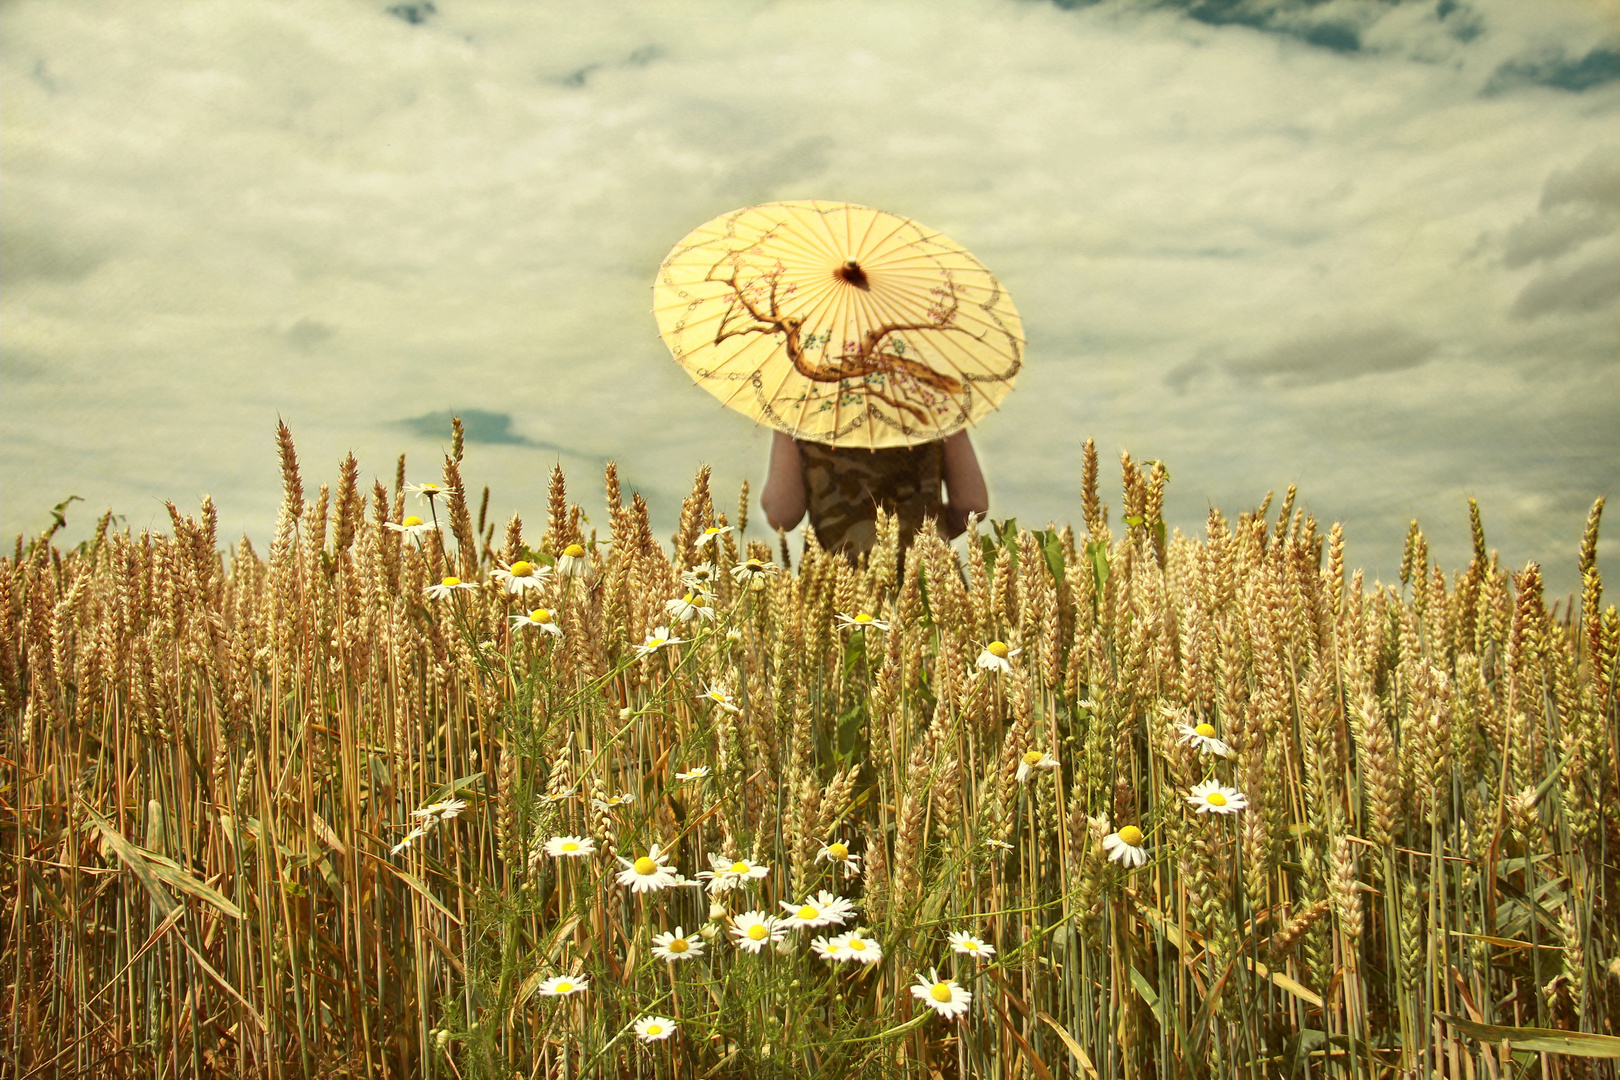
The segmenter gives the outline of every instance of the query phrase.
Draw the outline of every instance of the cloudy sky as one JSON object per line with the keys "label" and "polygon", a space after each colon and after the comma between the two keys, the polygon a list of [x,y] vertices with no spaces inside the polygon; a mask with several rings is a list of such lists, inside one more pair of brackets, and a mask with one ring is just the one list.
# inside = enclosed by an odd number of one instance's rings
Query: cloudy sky
{"label": "cloudy sky", "polygon": [[385,480],[403,451],[414,480],[436,475],[452,410],[470,417],[469,482],[493,487],[492,510],[543,521],[545,474],[560,460],[588,511],[599,504],[601,462],[613,457],[667,527],[698,463],[712,463],[723,505],[745,477],[760,484],[770,436],[693,386],[657,338],[649,294],[657,263],[689,229],[729,209],[776,199],[848,200],[916,218],[963,244],[998,275],[1019,306],[1030,342],[1018,388],[976,434],[997,518],[1078,521],[1080,443],[1168,463],[1172,523],[1195,530],[1213,503],[1234,515],[1293,482],[1317,518],[1346,522],[1352,562],[1391,578],[1408,520],[1418,518],[1447,567],[1467,558],[1466,497],[1480,500],[1490,543],[1510,565],[1541,560],[1553,587],[1568,591],[1585,511],[1620,478],[1620,14],[1613,0],[1103,0],[938,0],[489,3],[468,0],[123,4],[17,0],[0,7],[0,533],[35,532],[70,493],[88,502],[69,516],[79,534],[105,506],[144,528],[212,493],[228,533],[268,536],[279,495],[272,432],[278,414],[292,426],[312,487],[350,450]]}

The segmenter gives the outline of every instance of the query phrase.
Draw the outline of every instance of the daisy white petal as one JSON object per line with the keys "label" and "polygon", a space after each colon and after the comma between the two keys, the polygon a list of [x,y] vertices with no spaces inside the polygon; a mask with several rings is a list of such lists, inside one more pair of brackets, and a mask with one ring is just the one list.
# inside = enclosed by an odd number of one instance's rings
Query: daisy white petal
{"label": "daisy white petal", "polygon": [[888,622],[880,620],[865,612],[860,612],[852,616],[842,613],[836,615],[837,622],[840,627],[864,630],[871,628],[882,630],[887,630],[891,627]]}
{"label": "daisy white petal", "polygon": [[670,637],[670,628],[666,626],[658,626],[646,638],[643,644],[635,649],[637,657],[646,657],[666,647],[683,643],[683,639]]}
{"label": "daisy white petal", "polygon": [[476,584],[462,581],[456,576],[444,576],[438,584],[428,586],[423,590],[427,596],[433,599],[445,599],[451,596],[458,590],[468,590],[477,588]]}
{"label": "daisy white petal", "polygon": [[661,1016],[647,1016],[636,1020],[632,1026],[637,1037],[645,1043],[667,1039],[674,1034],[677,1028],[677,1021]]}
{"label": "daisy white petal", "polygon": [[1058,767],[1059,761],[1049,753],[1032,750],[1021,755],[1016,777],[1017,783],[1026,783],[1032,769],[1050,770]]}
{"label": "daisy white petal", "polygon": [[968,931],[958,931],[949,935],[948,941],[954,951],[961,954],[974,956],[982,959],[994,955],[995,947]]}
{"label": "daisy white petal", "polygon": [[510,594],[520,595],[527,591],[542,589],[551,572],[551,568],[544,565],[538,565],[525,560],[518,560],[507,566],[502,566],[490,572],[492,578],[501,583]]}
{"label": "daisy white petal", "polygon": [[976,667],[1002,672],[1011,672],[1010,658],[1020,655],[1023,650],[1010,648],[1005,642],[994,640],[987,645],[977,658]]}
{"label": "daisy white petal", "polygon": [[842,959],[869,965],[878,963],[882,959],[883,951],[880,943],[874,939],[867,937],[856,930],[839,936],[829,943],[842,946]]}
{"label": "daisy white petal", "polygon": [[1183,735],[1179,742],[1197,746],[1200,751],[1222,757],[1229,757],[1233,754],[1230,746],[1217,737],[1216,729],[1206,722],[1195,725],[1177,724],[1177,730]]}
{"label": "daisy white petal", "polygon": [[688,781],[702,779],[708,777],[711,772],[710,767],[705,765],[699,765],[688,771],[674,773],[674,778],[678,781]]}
{"label": "daisy white petal", "polygon": [[851,854],[847,845],[841,841],[833,840],[821,847],[817,854],[817,861],[827,861],[842,865],[847,872],[853,874],[860,874],[859,856]]}
{"label": "daisy white petal", "polygon": [[830,924],[843,925],[853,914],[853,902],[822,890],[816,896],[808,898],[797,904],[781,901],[781,907],[789,914],[781,921],[790,928],[817,927]]}
{"label": "daisy white petal", "polygon": [[571,836],[557,836],[548,840],[544,846],[545,853],[554,858],[577,857],[586,857],[595,853],[594,841],[591,837]]}
{"label": "daisy white petal", "polygon": [[1102,848],[1108,852],[1109,861],[1121,861],[1128,867],[1140,867],[1148,861],[1148,851],[1144,845],[1145,836],[1137,826],[1129,825],[1104,837],[1102,841]]}
{"label": "daisy white petal", "polygon": [[522,628],[533,628],[552,635],[561,636],[562,631],[555,620],[555,612],[542,607],[533,609],[525,614],[511,616],[514,626]]}
{"label": "daisy white petal", "polygon": [[749,910],[732,918],[731,934],[736,938],[737,947],[756,954],[765,947],[781,940],[786,935],[788,927],[771,915],[759,910]]}
{"label": "daisy white petal", "polygon": [[582,578],[587,576],[590,568],[589,557],[584,546],[575,543],[567,546],[556,562],[556,572],[563,577]]}
{"label": "daisy white petal", "polygon": [[717,541],[720,536],[733,531],[732,526],[713,526],[706,528],[696,541],[694,546],[698,550],[702,550]]}
{"label": "daisy white petal", "polygon": [[633,860],[617,857],[623,868],[617,875],[616,879],[619,884],[637,893],[661,890],[675,885],[677,876],[673,870],[665,865],[670,857],[668,852],[661,852],[659,845],[653,844],[648,853]]}
{"label": "daisy white petal", "polygon": [[684,597],[670,600],[665,603],[665,613],[679,622],[689,622],[695,619],[710,620],[715,619],[715,611],[708,597],[700,591],[687,592]]}
{"label": "daisy white petal", "polygon": [[1186,799],[1198,813],[1232,814],[1245,809],[1248,804],[1246,795],[1234,788],[1221,785],[1216,779],[1209,779],[1192,788]]}
{"label": "daisy white petal", "polygon": [[671,963],[690,959],[703,954],[705,944],[703,940],[695,935],[687,936],[680,925],[672,932],[654,935],[651,940],[651,951],[656,956]]}
{"label": "daisy white petal", "polygon": [[384,522],[385,528],[416,538],[420,538],[428,533],[437,531],[438,525],[432,522],[426,522],[417,515],[407,515],[400,523]]}
{"label": "daisy white petal", "polygon": [[404,492],[418,495],[420,501],[431,503],[433,499],[441,495],[448,496],[449,490],[440,484],[432,482],[426,482],[419,484],[409,484],[404,487]]}
{"label": "daisy white petal", "polygon": [[589,989],[588,979],[581,976],[558,975],[542,981],[535,992],[542,996],[565,996],[583,992]]}
{"label": "daisy white petal", "polygon": [[937,969],[931,969],[926,977],[919,973],[916,982],[911,988],[912,995],[945,1018],[953,1019],[967,1012],[973,995],[954,980],[940,979]]}

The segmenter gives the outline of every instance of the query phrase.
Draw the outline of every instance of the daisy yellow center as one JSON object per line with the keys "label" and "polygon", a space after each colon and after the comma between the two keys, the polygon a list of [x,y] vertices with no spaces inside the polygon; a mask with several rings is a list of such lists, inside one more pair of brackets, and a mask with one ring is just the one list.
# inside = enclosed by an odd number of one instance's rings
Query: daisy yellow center
{"label": "daisy yellow center", "polygon": [[705,530],[705,535],[718,535],[722,530],[718,527],[710,527]]}
{"label": "daisy yellow center", "polygon": [[1216,735],[1215,727],[1207,723],[1200,723],[1194,728],[1194,732],[1201,737],[1212,738]]}
{"label": "daisy yellow center", "polygon": [[535,622],[542,623],[550,622],[552,617],[549,609],[541,608],[536,608],[530,614],[530,619]]}
{"label": "daisy yellow center", "polygon": [[688,950],[689,946],[688,942],[683,938],[675,938],[666,947],[668,951],[676,954],[683,953]]}
{"label": "daisy yellow center", "polygon": [[647,640],[647,646],[655,649],[665,645],[665,639],[657,637],[652,637]]}
{"label": "daisy yellow center", "polygon": [[864,951],[866,946],[864,941],[860,939],[854,939],[848,942],[848,947],[855,951]]}
{"label": "daisy yellow center", "polygon": [[847,858],[849,854],[847,846],[841,843],[834,843],[829,846],[829,852],[832,857],[842,860]]}
{"label": "daisy yellow center", "polygon": [[855,622],[860,623],[869,623],[873,621],[873,617],[866,613],[858,613],[855,617]]}
{"label": "daisy yellow center", "polygon": [[1022,760],[1027,765],[1033,766],[1039,763],[1042,759],[1044,755],[1042,752],[1030,751],[1024,754]]}
{"label": "daisy yellow center", "polygon": [[654,1023],[647,1025],[645,1030],[649,1036],[655,1037],[662,1034],[664,1028],[659,1024]]}
{"label": "daisy yellow center", "polygon": [[415,515],[411,515],[404,518],[402,524],[407,527],[419,526],[423,524],[423,519]]}
{"label": "daisy yellow center", "polygon": [[573,990],[573,984],[567,981],[563,981],[556,984],[554,988],[556,993],[565,994]]}
{"label": "daisy yellow center", "polygon": [[656,863],[650,858],[646,856],[642,856],[635,861],[634,866],[634,870],[638,875],[649,876],[655,873],[658,868]]}
{"label": "daisy yellow center", "polygon": [[747,936],[751,939],[757,941],[763,941],[768,935],[768,931],[764,925],[760,924],[755,924],[747,929]]}
{"label": "daisy yellow center", "polygon": [[743,861],[738,861],[733,863],[730,869],[733,873],[740,874],[745,874],[749,872],[750,868],[747,862]]}
{"label": "daisy yellow center", "polygon": [[701,598],[692,593],[688,593],[684,598],[684,602],[693,606],[701,606]]}
{"label": "daisy yellow center", "polygon": [[946,1003],[952,1001],[952,993],[950,988],[945,982],[937,982],[930,988],[930,996],[935,1002]]}
{"label": "daisy yellow center", "polygon": [[572,842],[566,842],[561,845],[561,850],[569,853],[574,852],[579,850],[580,846],[578,843]]}
{"label": "daisy yellow center", "polygon": [[510,571],[511,575],[515,577],[529,577],[533,575],[534,571],[534,566],[530,563],[524,560],[520,560],[512,564]]}
{"label": "daisy yellow center", "polygon": [[750,570],[759,570],[763,568],[763,563],[757,559],[749,559],[746,564],[746,567]]}
{"label": "daisy yellow center", "polygon": [[964,948],[971,952],[977,952],[979,949],[979,942],[970,940],[963,943]]}
{"label": "daisy yellow center", "polygon": [[453,587],[461,584],[460,579],[454,576],[447,576],[441,579],[441,585],[447,587]]}
{"label": "daisy yellow center", "polygon": [[570,544],[565,549],[564,554],[571,558],[582,558],[585,554],[585,550],[582,545],[576,544]]}
{"label": "daisy yellow center", "polygon": [[818,917],[819,912],[814,906],[806,904],[802,906],[798,913],[798,918],[808,920]]}
{"label": "daisy yellow center", "polygon": [[1118,836],[1122,842],[1132,847],[1138,847],[1142,843],[1143,835],[1140,829],[1135,826],[1127,826],[1119,830]]}
{"label": "daisy yellow center", "polygon": [[994,656],[1000,659],[1007,659],[1010,654],[1010,650],[1007,644],[1001,641],[991,641],[986,649]]}
{"label": "daisy yellow center", "polygon": [[1208,804],[1214,806],[1225,806],[1228,802],[1227,798],[1219,791],[1207,793],[1205,798]]}

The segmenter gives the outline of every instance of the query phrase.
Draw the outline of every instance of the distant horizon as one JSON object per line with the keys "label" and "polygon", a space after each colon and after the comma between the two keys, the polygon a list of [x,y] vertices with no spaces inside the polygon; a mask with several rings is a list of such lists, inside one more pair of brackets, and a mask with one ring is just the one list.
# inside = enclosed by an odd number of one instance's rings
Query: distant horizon
{"label": "distant horizon", "polygon": [[[716,504],[729,514],[746,477],[756,530],[770,431],[714,403],[671,359],[648,308],[658,262],[688,230],[728,210],[779,199],[847,200],[913,218],[952,237],[992,270],[1018,306],[1029,342],[1017,387],[973,434],[997,519],[1078,524],[1081,444],[1095,437],[1116,524],[1119,451],[1170,467],[1166,521],[1196,537],[1212,504],[1230,519],[1297,484],[1301,509],[1347,530],[1347,565],[1392,583],[1414,517],[1448,573],[1468,563],[1470,495],[1505,569],[1540,562],[1551,598],[1579,589],[1574,566],[1587,513],[1620,468],[1620,6],[1595,0],[1334,1],[979,0],[510,6],[481,0],[135,7],[23,0],[0,7],[0,390],[0,533],[37,535],[65,496],[71,543],[109,506],[135,529],[168,530],[164,499],[193,515],[204,491],[219,507],[221,541],[247,533],[263,551],[281,498],[273,426],[290,424],[311,495],[349,451],[389,486],[401,451],[415,480],[437,477],[452,412],[469,418],[467,481],[503,523],[515,508],[537,537],[551,465],[563,464],[573,499],[599,518],[602,462],[615,458],[666,538],[699,464],[713,466]],[[1620,572],[1607,540],[1599,565]]]}

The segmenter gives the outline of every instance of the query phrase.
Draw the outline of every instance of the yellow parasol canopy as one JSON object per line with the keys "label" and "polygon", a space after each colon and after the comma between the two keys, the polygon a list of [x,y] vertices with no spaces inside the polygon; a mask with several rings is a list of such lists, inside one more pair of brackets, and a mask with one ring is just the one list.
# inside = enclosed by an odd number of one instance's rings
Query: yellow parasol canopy
{"label": "yellow parasol canopy", "polygon": [[964,248],[913,220],[857,205],[814,201],[766,203],[725,214],[693,230],[665,258],[654,286],[655,311],[664,343],[698,383],[725,404],[797,438],[843,447],[881,448],[915,445],[943,438],[985,416],[1007,395],[1021,366],[1024,341],[1019,313],[993,275]]}

